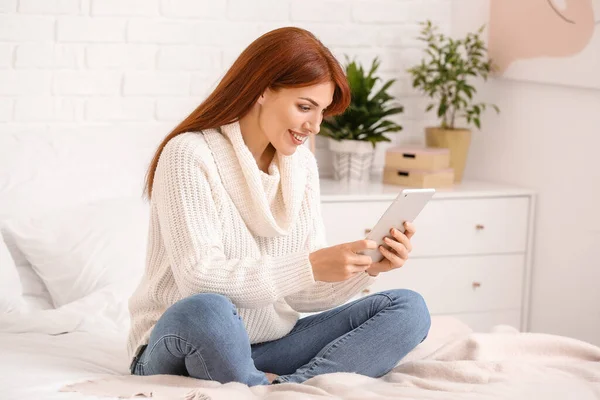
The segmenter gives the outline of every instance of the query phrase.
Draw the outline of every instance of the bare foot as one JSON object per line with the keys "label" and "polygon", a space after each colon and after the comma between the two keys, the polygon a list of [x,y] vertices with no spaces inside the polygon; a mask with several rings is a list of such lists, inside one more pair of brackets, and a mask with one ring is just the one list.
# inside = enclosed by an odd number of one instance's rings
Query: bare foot
{"label": "bare foot", "polygon": [[272,383],[274,379],[275,379],[279,376],[278,375],[271,373],[266,373],[265,371],[265,376],[266,374],[268,381],[269,379],[269,383]]}

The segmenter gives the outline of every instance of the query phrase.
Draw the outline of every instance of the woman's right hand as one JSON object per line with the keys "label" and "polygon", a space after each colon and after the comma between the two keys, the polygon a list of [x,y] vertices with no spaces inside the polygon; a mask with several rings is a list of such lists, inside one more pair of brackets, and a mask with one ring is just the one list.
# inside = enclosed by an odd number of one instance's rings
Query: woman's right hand
{"label": "woman's right hand", "polygon": [[375,241],[366,239],[338,245],[321,249],[311,253],[309,259],[312,266],[314,279],[317,281],[330,282],[337,282],[346,280],[358,273],[364,273],[372,263],[372,257],[356,253],[369,249],[376,249],[377,245]]}

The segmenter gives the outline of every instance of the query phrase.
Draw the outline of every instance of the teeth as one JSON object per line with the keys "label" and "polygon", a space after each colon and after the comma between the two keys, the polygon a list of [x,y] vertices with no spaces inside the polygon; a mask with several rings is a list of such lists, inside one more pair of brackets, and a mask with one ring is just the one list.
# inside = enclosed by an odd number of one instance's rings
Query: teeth
{"label": "teeth", "polygon": [[307,136],[302,137],[302,136],[297,135],[294,133],[290,131],[291,133],[294,137],[295,138],[299,141],[304,142],[307,138]]}

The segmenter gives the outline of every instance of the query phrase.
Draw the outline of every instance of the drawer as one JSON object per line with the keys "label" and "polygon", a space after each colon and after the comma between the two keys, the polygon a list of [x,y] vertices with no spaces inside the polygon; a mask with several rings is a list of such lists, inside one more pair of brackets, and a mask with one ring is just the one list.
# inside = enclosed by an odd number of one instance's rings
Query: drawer
{"label": "drawer", "polygon": [[391,201],[358,201],[354,202],[326,202],[321,205],[323,221],[325,226],[328,245],[332,246],[342,243],[351,242],[365,238],[366,234],[366,229],[371,229],[377,222],[391,203]]}
{"label": "drawer", "polygon": [[411,254],[413,258],[434,256],[515,253],[525,252],[527,245],[527,236],[529,204],[529,197],[507,197],[500,198],[452,199],[434,200],[427,204],[415,221],[417,232],[412,240],[413,250]]}
{"label": "drawer", "polygon": [[[418,233],[412,238],[413,247],[411,258],[453,255],[463,255],[515,253],[526,252],[529,204],[529,197],[507,197],[502,198],[444,199],[430,201],[414,222]],[[366,201],[344,202],[322,202],[322,214],[329,246],[354,241],[364,238],[367,229],[372,229],[392,201]]]}
{"label": "drawer", "polygon": [[372,286],[367,289],[363,294],[367,294],[395,288],[409,288],[419,293],[424,297],[431,314],[442,314],[513,309],[520,309],[522,304],[522,286],[525,261],[525,255],[501,255],[435,258],[429,259],[409,259],[402,268],[381,274]]}

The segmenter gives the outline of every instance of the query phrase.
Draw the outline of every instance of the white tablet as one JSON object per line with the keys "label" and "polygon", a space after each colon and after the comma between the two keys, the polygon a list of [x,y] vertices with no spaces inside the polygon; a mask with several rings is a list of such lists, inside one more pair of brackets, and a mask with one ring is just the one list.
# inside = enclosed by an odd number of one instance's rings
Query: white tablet
{"label": "white tablet", "polygon": [[363,251],[362,253],[371,257],[373,262],[378,262],[382,260],[383,256],[379,249],[380,244],[389,250],[390,248],[383,240],[386,236],[392,238],[390,231],[393,227],[404,233],[404,221],[413,222],[425,206],[435,193],[435,189],[429,188],[424,189],[403,189],[381,217],[373,229],[367,234],[366,239],[374,240],[378,245],[377,249],[371,249]]}

